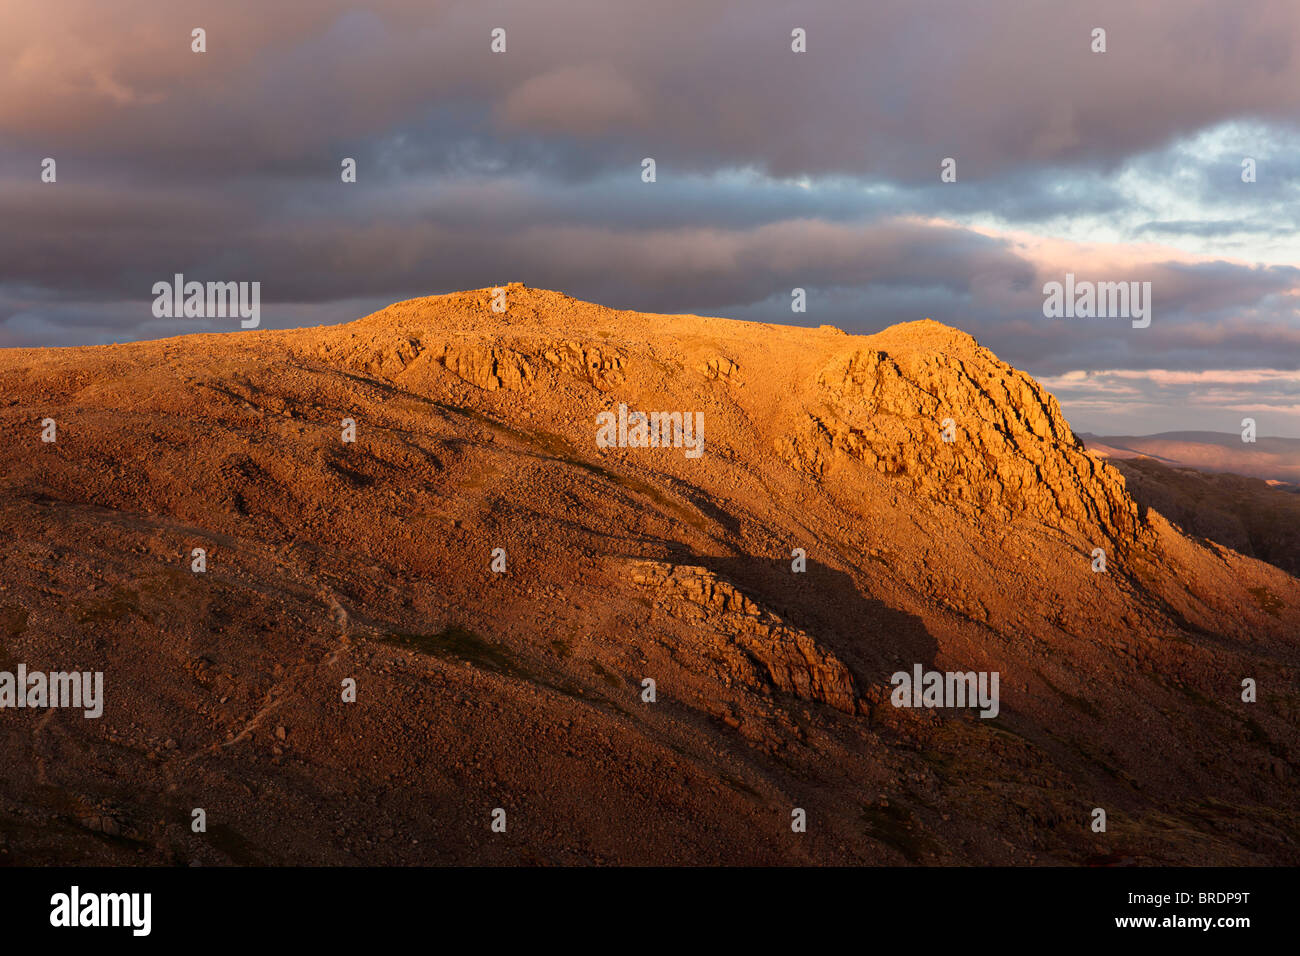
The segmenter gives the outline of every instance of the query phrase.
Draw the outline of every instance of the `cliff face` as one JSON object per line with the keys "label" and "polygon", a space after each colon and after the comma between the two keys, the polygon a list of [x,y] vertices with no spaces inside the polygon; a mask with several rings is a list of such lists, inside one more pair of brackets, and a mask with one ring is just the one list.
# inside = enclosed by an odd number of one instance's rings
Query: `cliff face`
{"label": "cliff face", "polygon": [[[0,352],[1,529],[0,662],[104,670],[107,704],[99,721],[5,710],[0,759],[35,771],[0,779],[0,832],[13,852],[92,862],[1078,862],[1123,856],[1141,862],[1300,862],[1295,829],[1300,586],[1285,572],[1186,534],[1132,499],[1119,472],[1084,452],[1049,393],[960,332],[925,320],[871,335],[616,311],[512,284],[499,314],[488,290],[404,302],[342,327],[181,338],[105,348]],[[1001,714],[892,706],[890,677],[914,668],[1000,673]],[[597,443],[597,415],[620,410],[701,415],[704,450]],[[208,808],[210,837],[188,832],[192,806]],[[488,830],[493,807],[510,813],[509,839]],[[809,832],[790,832],[791,808],[808,810]],[[1110,832],[1092,833],[1090,812],[1102,806]],[[57,421],[57,442],[40,441],[44,418]],[[343,680],[357,681],[357,703],[340,700]],[[1257,681],[1258,701],[1241,700],[1242,679]]]}
{"label": "cliff face", "polygon": [[827,473],[845,455],[898,480],[909,495],[953,507],[960,514],[1005,520],[1021,515],[1114,540],[1135,535],[1139,515],[1117,471],[1087,454],[1062,416],[1057,401],[1028,376],[1004,364],[968,336],[927,321],[894,326],[875,338],[878,348],[858,349],[834,357],[816,377],[824,410],[807,412],[800,428],[781,445],[788,459],[817,476]]}
{"label": "cliff face", "polygon": [[859,699],[851,672],[813,637],[787,625],[780,617],[761,607],[706,568],[660,562],[636,562],[630,580],[653,593],[655,608],[692,625],[696,636],[710,642],[697,650],[697,665],[706,670],[710,663],[723,665],[718,673],[726,683],[735,679],[748,688],[768,695],[773,688],[795,697],[822,702],[847,713],[853,713]]}

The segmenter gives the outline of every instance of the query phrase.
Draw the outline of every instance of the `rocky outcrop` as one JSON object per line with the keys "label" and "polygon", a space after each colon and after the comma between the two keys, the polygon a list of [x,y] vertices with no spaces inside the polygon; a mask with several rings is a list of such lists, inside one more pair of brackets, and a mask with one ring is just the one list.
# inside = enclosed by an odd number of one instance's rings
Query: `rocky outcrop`
{"label": "rocky outcrop", "polygon": [[[1003,363],[965,334],[930,323],[910,323],[881,333],[886,349],[857,349],[837,356],[821,369],[816,382],[824,401],[820,408],[807,410],[791,433],[777,440],[777,449],[792,465],[822,478],[850,460],[896,479],[912,495],[955,506],[958,510],[1005,520],[1024,515],[1058,527],[1064,525],[1114,538],[1134,532],[1139,514],[1118,471],[1088,455],[1063,418],[1057,400],[1028,376]],[[893,337],[906,344],[896,349],[887,347]]]}
{"label": "rocky outcrop", "polygon": [[704,374],[709,380],[720,380],[727,384],[736,384],[739,380],[740,366],[731,359],[720,355],[712,358],[698,366],[697,370]]}
{"label": "rocky outcrop", "polygon": [[587,381],[603,393],[622,385],[626,378],[622,356],[613,350],[574,342],[562,342],[553,345],[545,350],[542,357],[557,369]]}
{"label": "rocky outcrop", "polygon": [[534,373],[527,359],[520,353],[508,348],[481,344],[452,342],[447,344],[441,360],[444,367],[468,382],[486,390],[506,389],[519,390],[531,384],[534,378]]}
{"label": "rocky outcrop", "polygon": [[640,560],[630,565],[631,582],[653,593],[654,607],[692,625],[692,636],[701,643],[692,651],[723,666],[729,678],[753,689],[772,687],[801,698],[820,701],[847,713],[854,713],[858,695],[853,678],[847,667],[809,635],[785,623],[780,617],[763,609],[736,588],[704,567]]}
{"label": "rocky outcrop", "polygon": [[394,380],[419,357],[426,351],[425,345],[418,337],[408,336],[363,340],[354,333],[346,340],[323,340],[316,344],[315,352],[317,357],[328,363],[340,362],[369,374]]}

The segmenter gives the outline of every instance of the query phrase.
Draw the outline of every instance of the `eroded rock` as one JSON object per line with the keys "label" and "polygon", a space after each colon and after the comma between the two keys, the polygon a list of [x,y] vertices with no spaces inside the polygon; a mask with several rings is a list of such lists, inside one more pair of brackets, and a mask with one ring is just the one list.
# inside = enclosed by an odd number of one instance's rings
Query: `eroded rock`
{"label": "eroded rock", "polygon": [[500,388],[519,390],[531,385],[534,378],[533,370],[524,355],[509,348],[478,343],[463,343],[453,342],[446,345],[441,361],[446,368],[463,379],[485,390],[495,390]]}
{"label": "eroded rock", "polygon": [[626,381],[623,358],[617,351],[599,346],[582,344],[577,342],[560,342],[544,350],[543,358],[558,369],[585,380],[601,391],[609,391]]}
{"label": "eroded rock", "polygon": [[1138,510],[1117,470],[1087,454],[1066,423],[1055,398],[1028,376],[1006,365],[965,335],[946,330],[966,340],[944,351],[925,349],[860,349],[836,357],[821,369],[816,382],[826,400],[818,411],[808,411],[792,433],[777,440],[776,449],[792,465],[821,478],[850,460],[900,481],[910,494],[1004,520],[1025,514],[1057,526],[1067,523],[1082,531],[1097,531],[1109,538],[1132,533],[1138,524]]}
{"label": "eroded rock", "polygon": [[639,560],[630,566],[631,582],[654,593],[657,604],[671,615],[690,624],[701,645],[697,650],[705,657],[723,662],[730,677],[753,689],[766,684],[797,697],[824,702],[844,712],[854,713],[858,695],[853,678],[847,667],[808,634],[785,623],[780,617],[762,608],[729,583],[705,567]]}

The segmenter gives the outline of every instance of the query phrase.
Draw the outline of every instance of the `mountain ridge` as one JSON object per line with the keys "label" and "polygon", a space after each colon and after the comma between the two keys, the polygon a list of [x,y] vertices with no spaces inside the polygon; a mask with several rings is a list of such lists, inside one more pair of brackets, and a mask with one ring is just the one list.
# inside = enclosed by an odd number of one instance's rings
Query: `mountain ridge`
{"label": "mountain ridge", "polygon": [[1203,431],[1178,431],[1142,436],[1101,436],[1090,434],[1080,435],[1088,448],[1103,457],[1118,460],[1145,457],[1176,467],[1193,468],[1201,471],[1231,473],[1300,487],[1300,439],[1261,436],[1250,442],[1243,442],[1241,434]]}
{"label": "mountain ridge", "polygon": [[[490,289],[405,301],[343,326],[177,338],[83,350],[0,352],[6,537],[0,647],[11,660],[96,664],[106,670],[108,705],[102,722],[60,722],[57,735],[14,720],[0,727],[0,754],[43,769],[44,780],[0,782],[1,812],[19,850],[111,863],[138,852],[154,862],[557,862],[1082,863],[1121,855],[1142,862],[1296,862],[1296,688],[1300,583],[1283,571],[1182,531],[1132,497],[1121,471],[1085,452],[1049,392],[962,333],[928,321],[893,326],[875,335],[618,311],[511,283],[499,314]],[[1002,674],[1000,717],[893,707],[889,675],[915,666]],[[596,445],[596,414],[618,407],[703,414],[705,451]],[[208,809],[229,831],[221,841],[190,834],[176,801]],[[507,805],[514,837],[494,839],[487,813]],[[362,691],[356,706],[339,703],[338,682],[352,676]],[[1093,807],[1107,807],[1112,830],[1096,835],[1087,825]],[[791,834],[790,808],[804,807],[817,826]],[[1260,703],[1241,702],[1244,676],[1260,681]],[[101,840],[104,817],[133,843]],[[189,570],[193,547],[206,548],[206,572]],[[58,422],[57,442],[39,441],[44,418]],[[644,678],[656,680],[657,703],[642,700]]]}

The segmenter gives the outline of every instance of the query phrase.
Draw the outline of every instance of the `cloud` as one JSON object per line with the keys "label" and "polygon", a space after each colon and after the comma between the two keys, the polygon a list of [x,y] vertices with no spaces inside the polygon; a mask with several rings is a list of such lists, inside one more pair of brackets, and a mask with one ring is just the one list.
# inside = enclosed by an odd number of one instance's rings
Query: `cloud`
{"label": "cloud", "polygon": [[[1177,373],[1300,366],[1300,58],[1300,6],[1268,0],[1243,8],[1229,0],[1102,0],[1083,9],[1057,4],[813,0],[797,5],[719,0],[505,2],[501,0],[283,0],[269,17],[264,2],[9,0],[0,18],[0,344],[72,344],[184,332],[147,314],[148,289],[172,275],[261,282],[267,324],[336,322],[400,298],[517,280],[630,309],[704,312],[868,331],[926,315],[969,330],[1007,360],[1049,378],[1086,368]],[[1084,279],[1151,281],[1156,312],[1150,329],[1042,317],[1042,284],[1069,271]],[[1178,401],[1169,414],[1186,414],[1186,395],[1112,376],[1110,395]],[[1272,404],[1275,381],[1178,383],[1179,388],[1239,385]],[[809,313],[790,313],[790,288],[808,289]],[[38,182],[44,156],[58,158],[58,184]],[[340,183],[341,158],[358,159],[358,183]],[[208,54],[190,52],[190,30],[207,29]],[[1240,182],[1241,157],[1257,159],[1258,182]],[[1105,401],[1096,382],[1073,393],[1079,403]],[[956,158],[958,182],[940,183],[939,162]],[[790,51],[792,27],[807,29],[808,53]],[[642,157],[657,159],[658,182],[640,182]],[[507,53],[489,51],[494,26],[508,30]],[[1088,49],[1096,25],[1107,29],[1108,53]]]}
{"label": "cloud", "polygon": [[564,134],[585,138],[616,130],[629,124],[640,125],[646,119],[646,105],[636,89],[615,69],[606,63],[560,67],[531,78],[510,92],[499,110],[501,124],[507,128]]}
{"label": "cloud", "polygon": [[[166,166],[202,151],[229,167],[272,154],[282,160],[421,120],[432,101],[468,103],[520,135],[589,138],[601,133],[610,162],[653,153],[685,170],[752,164],[781,176],[838,173],[914,181],[932,178],[942,156],[956,156],[964,177],[978,182],[1009,170],[1047,163],[1101,168],[1238,115],[1295,123],[1300,116],[1294,90],[1300,87],[1300,10],[1286,0],[1259,0],[1246,14],[1236,3],[1102,0],[1084,10],[1045,4],[888,1],[862,5],[816,0],[798,6],[725,0],[676,0],[612,6],[603,0],[557,0],[548,4],[372,0],[360,11],[342,0],[283,0],[270,18],[261,0],[151,2],[126,0],[107,8],[96,0],[10,0],[0,15],[0,130],[12,138],[59,147],[93,138],[106,150],[129,153],[144,135],[154,140],[151,164]],[[808,53],[790,52],[790,29],[796,24],[808,30]],[[508,29],[507,53],[489,53],[489,29]],[[190,29],[208,30],[209,54],[190,53]],[[1105,23],[1109,51],[1091,53],[1090,32]]]}
{"label": "cloud", "polygon": [[[1261,434],[1284,436],[1300,434],[1300,378],[1294,369],[1263,368],[1245,369],[1219,368],[1194,371],[1175,369],[1131,369],[1077,370],[1039,379],[1068,407],[1075,410],[1075,429],[1103,434],[1141,434],[1191,427],[1228,433],[1239,429],[1242,413],[1255,414]],[[1195,408],[1193,419],[1179,414],[1180,409]]]}

